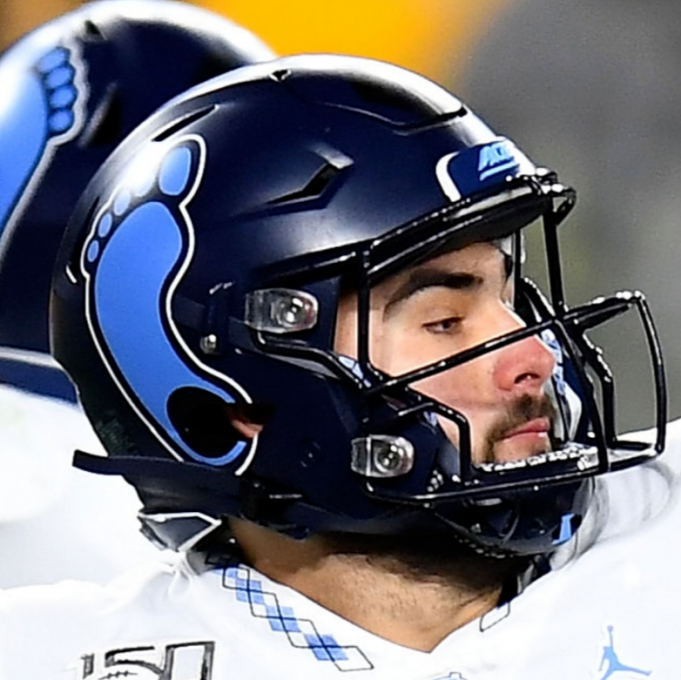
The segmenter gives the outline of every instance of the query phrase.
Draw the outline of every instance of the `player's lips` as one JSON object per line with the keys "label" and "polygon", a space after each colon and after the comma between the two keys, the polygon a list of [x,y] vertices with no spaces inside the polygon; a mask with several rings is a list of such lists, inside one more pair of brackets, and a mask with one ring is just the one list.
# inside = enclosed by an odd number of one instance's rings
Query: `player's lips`
{"label": "player's lips", "polygon": [[494,457],[496,462],[511,462],[544,452],[548,449],[550,442],[549,435],[551,428],[550,418],[542,417],[533,419],[509,430],[496,442],[494,449]]}
{"label": "player's lips", "polygon": [[536,418],[506,432],[501,440],[512,439],[516,437],[528,435],[547,435],[550,431],[550,420],[547,418]]}

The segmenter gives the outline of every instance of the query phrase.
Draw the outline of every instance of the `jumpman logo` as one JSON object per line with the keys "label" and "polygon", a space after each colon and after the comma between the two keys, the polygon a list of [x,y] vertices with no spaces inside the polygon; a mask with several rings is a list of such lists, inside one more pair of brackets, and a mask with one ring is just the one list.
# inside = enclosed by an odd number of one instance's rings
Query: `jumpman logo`
{"label": "jumpman logo", "polygon": [[603,654],[599,668],[599,672],[605,669],[605,673],[598,680],[606,680],[617,673],[624,673],[641,676],[649,676],[651,672],[635,668],[624,664],[620,661],[618,656],[614,649],[613,636],[613,626],[607,626],[609,642],[603,649]]}

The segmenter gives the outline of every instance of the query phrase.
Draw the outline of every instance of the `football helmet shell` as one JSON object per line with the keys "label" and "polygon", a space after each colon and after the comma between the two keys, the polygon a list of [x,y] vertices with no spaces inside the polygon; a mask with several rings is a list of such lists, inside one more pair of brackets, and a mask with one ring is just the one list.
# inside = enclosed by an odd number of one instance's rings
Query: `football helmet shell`
{"label": "football helmet shell", "polygon": [[[241,516],[296,537],[322,531],[375,533],[444,532],[491,556],[547,554],[574,535],[589,502],[593,475],[648,460],[662,449],[663,431],[653,449],[631,442],[629,455],[614,460],[611,449],[619,445],[611,422],[601,413],[586,364],[607,383],[611,376],[583,330],[630,308],[638,310],[648,333],[663,427],[665,392],[659,348],[643,297],[625,293],[570,310],[563,299],[555,230],[574,202],[574,192],[493,131],[454,96],[424,78],[391,65],[350,57],[314,55],[287,58],[225,74],[174,99],[136,130],[98,172],[79,203],[63,242],[54,279],[52,309],[54,354],[78,386],[83,405],[109,453],[108,460],[80,457],[77,464],[95,471],[125,474],[141,494],[147,531],[168,546],[187,548],[229,516]],[[376,282],[437,252],[481,241],[510,238],[516,245],[517,307],[528,326],[403,376],[387,376],[372,364],[368,349],[369,291]],[[473,465],[467,416],[419,392],[413,385],[421,379],[532,335],[541,335],[556,353],[557,369],[550,386],[561,422],[552,452],[509,464]],[[521,273],[520,232],[539,216],[544,218],[553,282],[551,304]],[[350,358],[333,351],[339,297],[349,288],[358,291],[358,357]],[[230,425],[229,412],[242,407],[267,411],[266,425],[253,440],[242,439]],[[456,448],[445,435],[438,418],[454,421],[461,436]]]}

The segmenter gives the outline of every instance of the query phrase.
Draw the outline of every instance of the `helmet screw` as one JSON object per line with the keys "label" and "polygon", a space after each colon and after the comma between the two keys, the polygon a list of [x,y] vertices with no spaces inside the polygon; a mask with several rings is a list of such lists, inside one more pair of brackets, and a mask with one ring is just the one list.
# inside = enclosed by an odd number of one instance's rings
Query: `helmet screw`
{"label": "helmet screw", "polygon": [[300,461],[300,465],[304,468],[312,468],[318,461],[321,454],[321,450],[318,444],[312,440],[305,440],[302,444],[302,448]]}
{"label": "helmet screw", "polygon": [[378,454],[376,462],[379,468],[383,468],[387,472],[391,472],[398,469],[402,465],[403,451],[399,448],[394,446],[385,449]]}
{"label": "helmet screw", "polygon": [[205,354],[216,354],[218,350],[218,337],[214,334],[209,334],[201,338],[199,343],[201,351]]}
{"label": "helmet screw", "polygon": [[352,440],[352,447],[351,470],[366,477],[381,478],[391,478],[403,475],[411,471],[414,464],[414,446],[404,437],[377,434],[358,438]]}

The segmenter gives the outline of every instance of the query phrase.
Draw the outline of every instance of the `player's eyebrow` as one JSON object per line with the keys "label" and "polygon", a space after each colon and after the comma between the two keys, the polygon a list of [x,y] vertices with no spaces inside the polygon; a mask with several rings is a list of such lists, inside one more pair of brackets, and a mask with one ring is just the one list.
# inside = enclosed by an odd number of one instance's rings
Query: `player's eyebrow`
{"label": "player's eyebrow", "polygon": [[384,314],[388,314],[397,306],[424,289],[435,287],[442,287],[459,291],[464,290],[469,291],[480,287],[483,283],[483,277],[467,272],[455,272],[432,268],[419,268],[412,271],[407,278],[389,297],[384,308]]}

